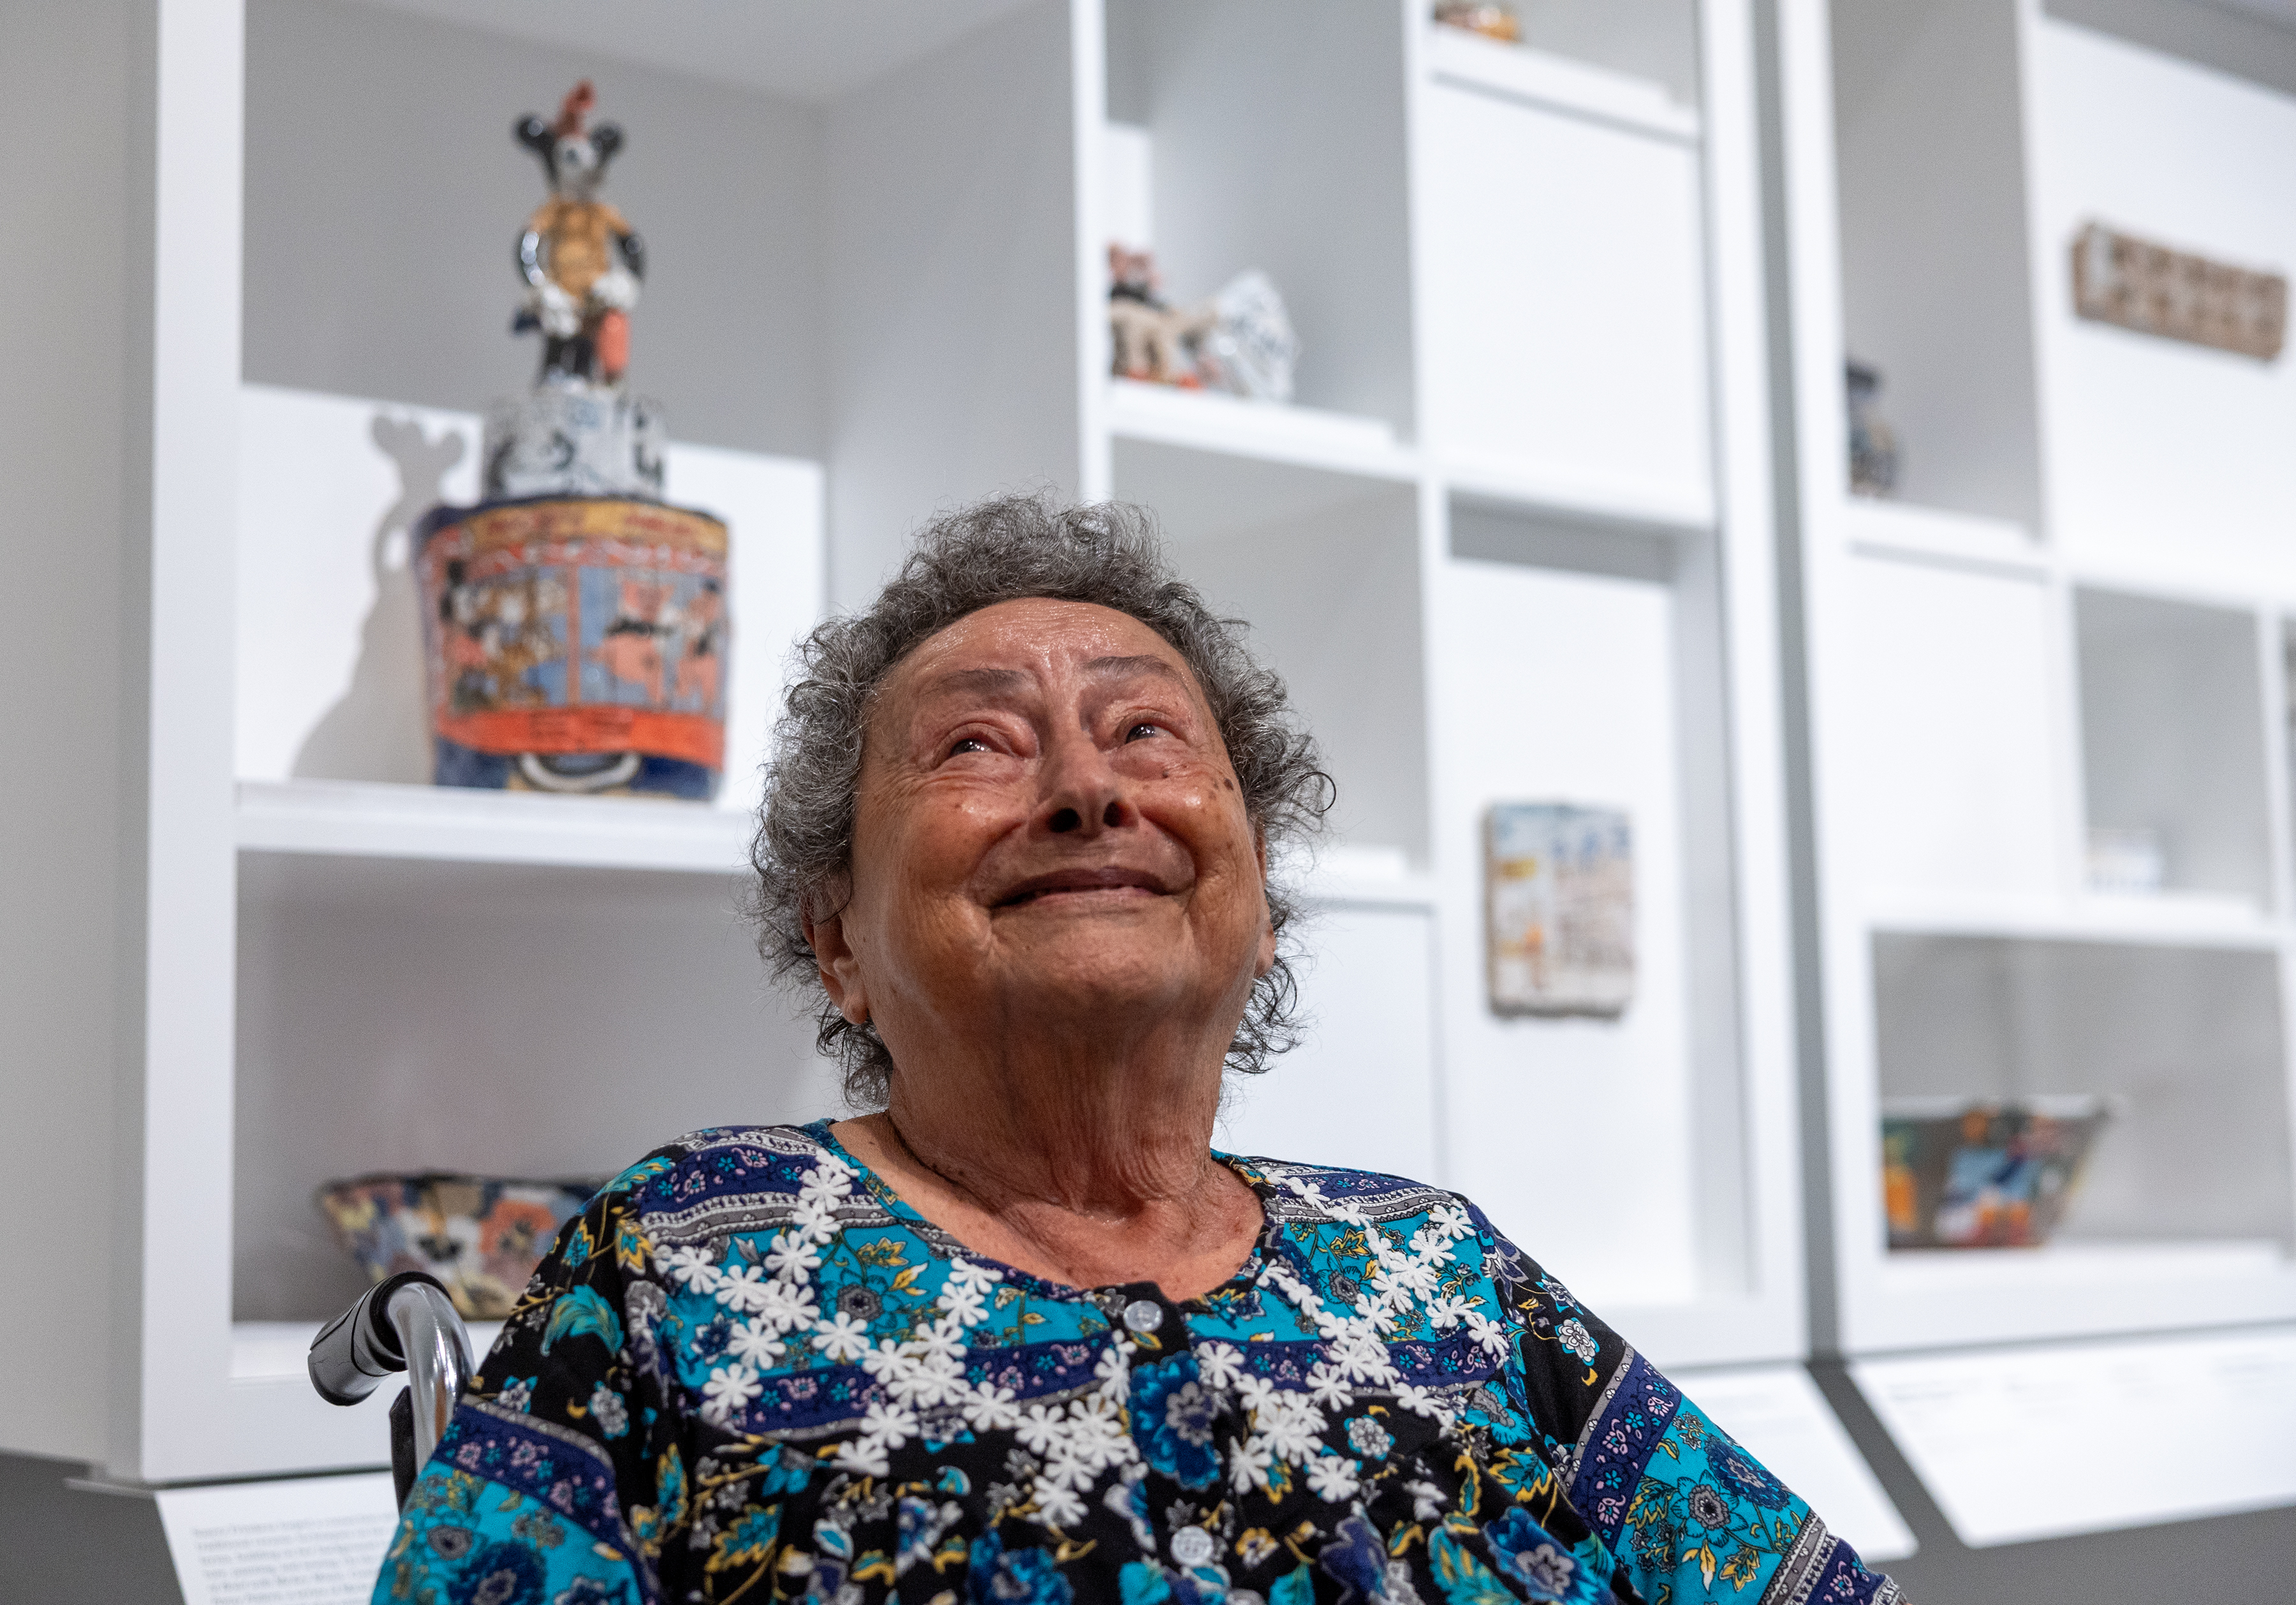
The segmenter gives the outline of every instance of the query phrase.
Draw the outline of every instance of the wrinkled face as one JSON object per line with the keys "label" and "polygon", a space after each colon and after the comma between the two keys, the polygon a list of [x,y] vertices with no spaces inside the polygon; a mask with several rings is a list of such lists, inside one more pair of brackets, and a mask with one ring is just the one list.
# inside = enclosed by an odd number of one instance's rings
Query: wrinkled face
{"label": "wrinkled face", "polygon": [[1068,1020],[1087,1032],[1143,1029],[1199,1018],[1222,1050],[1275,948],[1263,890],[1264,859],[1222,739],[1193,674],[1172,646],[1131,616],[1090,605],[1038,599],[1004,603],[968,616],[924,642],[889,676],[870,718],[857,801],[849,901],[839,922],[850,956],[828,980],[849,1018],[873,1017],[898,1061],[906,1035],[1002,1030],[1017,1009],[1032,1021]]}

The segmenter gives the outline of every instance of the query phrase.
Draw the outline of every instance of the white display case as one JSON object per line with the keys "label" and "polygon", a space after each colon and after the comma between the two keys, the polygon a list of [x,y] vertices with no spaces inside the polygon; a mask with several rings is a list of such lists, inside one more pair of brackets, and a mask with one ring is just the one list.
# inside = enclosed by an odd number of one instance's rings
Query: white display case
{"label": "white display case", "polygon": [[[1794,350],[1793,457],[1815,900],[1807,979],[1824,1026],[1821,1074],[1809,1085],[1830,1205],[1817,1278],[1833,1293],[1821,1346],[1856,1354],[2284,1319],[2296,1313],[2289,986],[2296,930],[2290,885],[2284,616],[2295,596],[2284,541],[2261,535],[2296,516],[2296,477],[2256,432],[2296,422],[2296,371],[2077,318],[2071,308],[2070,242],[2092,219],[2237,263],[2296,260],[2295,183],[2260,152],[2296,135],[2296,101],[2049,16],[2037,0],[1930,0],[1890,6],[1792,0],[1778,11],[1784,193]],[[1881,1103],[1910,1094],[2001,1099],[2054,1092],[2107,1094],[2118,1110],[2060,1233],[2046,1248],[1890,1252],[1883,1228]],[[1844,359],[1874,364],[1902,460],[1892,500],[1849,493]],[[2137,874],[2090,856],[2136,835]]]}
{"label": "white display case", "polygon": [[[79,97],[141,108],[127,148],[68,151],[110,207],[32,210],[86,282],[41,284],[74,341],[28,347],[35,387],[78,374],[88,331],[125,326],[127,349],[62,475],[11,437],[11,477],[81,553],[64,596],[106,666],[35,731],[69,785],[19,789],[0,810],[9,839],[43,844],[6,910],[8,1012],[37,1017],[2,1155],[27,1173],[70,1153],[80,1168],[33,1201],[29,1229],[81,1272],[80,1344],[56,1356],[29,1327],[0,1341],[0,1448],[93,1461],[116,1480],[171,1483],[375,1463],[382,1407],[330,1410],[292,1369],[296,1337],[357,1289],[308,1200],[325,1177],[427,1165],[541,1175],[602,1173],[692,1125],[837,1112],[808,1025],[767,989],[738,910],[758,759],[784,645],[824,606],[860,604],[933,509],[1026,484],[1151,504],[1184,571],[1250,625],[1322,736],[1341,802],[1308,887],[1308,1045],[1231,1099],[1222,1141],[1419,1174],[1464,1188],[1663,1364],[1791,1362],[1804,1347],[1751,13],[1742,0],[1557,6],[1530,49],[1494,55],[1395,0],[1186,6],[1078,0],[895,6],[865,29],[795,7],[687,9],[159,0],[150,37],[12,34],[0,78],[31,109]],[[415,502],[471,489],[445,441],[531,359],[508,339],[510,235],[540,187],[506,128],[586,75],[631,136],[609,192],[648,236],[653,262],[632,374],[670,404],[672,498],[722,509],[735,526],[735,759],[714,807],[452,793],[424,786],[401,530]],[[1493,802],[1553,797],[1627,803],[1638,821],[1639,995],[1624,1022],[1496,1020],[1485,1003],[1480,819]],[[1259,266],[1284,289],[1304,345],[1293,407],[1110,380],[1103,250],[1119,202],[1144,218],[1177,296]],[[1559,152],[1618,187],[1630,260],[1577,258],[1611,185],[1547,187]],[[1633,326],[1644,338],[1630,383],[1586,396],[1600,353],[1556,332]],[[1495,249],[1543,263],[1529,303],[1475,310],[1504,288],[1472,259]],[[1476,173],[1520,236],[1488,241],[1465,226]],[[1136,193],[1111,180],[1128,140]]]}

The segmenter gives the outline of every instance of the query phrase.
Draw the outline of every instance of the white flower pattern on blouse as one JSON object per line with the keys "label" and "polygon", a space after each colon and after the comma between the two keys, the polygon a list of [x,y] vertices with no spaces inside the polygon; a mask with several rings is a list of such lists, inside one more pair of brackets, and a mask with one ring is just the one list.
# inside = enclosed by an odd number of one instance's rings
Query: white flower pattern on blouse
{"label": "white flower pattern on blouse", "polygon": [[1457,1197],[1387,1176],[1226,1159],[1260,1198],[1268,1223],[1249,1263],[1221,1289],[1177,1304],[1150,1285],[1064,1288],[972,1255],[912,1212],[818,1125],[697,1132],[627,1171],[561,1234],[412,1497],[374,1597],[439,1605],[598,1605],[605,1600],[865,1605],[896,1595],[921,1605],[1472,1605],[1608,1600],[1894,1601],[1899,1597],[1751,1459]]}

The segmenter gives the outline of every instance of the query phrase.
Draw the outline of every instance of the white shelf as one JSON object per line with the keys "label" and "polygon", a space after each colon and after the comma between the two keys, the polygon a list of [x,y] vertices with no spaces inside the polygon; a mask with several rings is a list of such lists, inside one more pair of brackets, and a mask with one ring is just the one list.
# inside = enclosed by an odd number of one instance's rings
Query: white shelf
{"label": "white shelf", "polygon": [[1877,933],[2121,942],[2249,949],[2275,947],[2281,940],[2282,927],[2251,902],[2238,898],[2169,893],[2147,896],[2087,893],[2069,901],[2008,896],[1988,898],[1963,893],[1931,895],[1911,890],[1891,889],[1871,893],[1865,902],[1866,923]]}
{"label": "white shelf", "polygon": [[2008,521],[1854,495],[1843,499],[1840,514],[1843,537],[1852,549],[1865,554],[1972,564],[2033,575],[2047,572],[2047,554],[2019,524]]}
{"label": "white shelf", "polygon": [[1430,28],[1424,62],[1435,79],[1685,143],[1698,141],[1702,122],[1697,110],[1675,103],[1662,85],[1531,48],[1490,40],[1458,29],[1439,25]]}
{"label": "white shelf", "polygon": [[1383,421],[1309,407],[1253,401],[1223,393],[1119,378],[1110,380],[1109,420],[1111,434],[1119,439],[1181,447],[1294,465],[1394,480],[1409,480],[1417,474],[1416,454],[1398,444],[1392,426]]}
{"label": "white shelf", "polygon": [[[231,1375],[234,1382],[266,1381],[283,1378],[308,1380],[308,1355],[311,1345],[324,1323],[320,1321],[240,1321],[233,1324],[231,1344]],[[482,1360],[501,1332],[502,1321],[475,1321],[466,1325],[474,1359]],[[395,1394],[395,1387],[387,1381],[380,1391]]]}
{"label": "white shelf", "polygon": [[473,789],[309,780],[282,783],[242,782],[237,786],[236,840],[242,852],[725,874],[743,870],[753,827],[750,814],[694,803],[644,799],[561,797]]}
{"label": "white shelf", "polygon": [[1696,535],[1710,531],[1716,523],[1716,507],[1711,496],[1660,485],[1642,485],[1447,453],[1438,463],[1437,472],[1455,497],[1505,509],[1543,514],[1568,523],[1605,524],[1676,535]]}
{"label": "white shelf", "polygon": [[2289,1268],[2289,1256],[2281,1245],[2269,1239],[2231,1239],[2175,1241],[2100,1241],[2062,1240],[2035,1248],[1897,1250],[1888,1255],[1883,1277],[1892,1296],[1980,1297],[2013,1288],[2087,1288],[2103,1285],[2157,1288],[2166,1284],[2283,1273]]}

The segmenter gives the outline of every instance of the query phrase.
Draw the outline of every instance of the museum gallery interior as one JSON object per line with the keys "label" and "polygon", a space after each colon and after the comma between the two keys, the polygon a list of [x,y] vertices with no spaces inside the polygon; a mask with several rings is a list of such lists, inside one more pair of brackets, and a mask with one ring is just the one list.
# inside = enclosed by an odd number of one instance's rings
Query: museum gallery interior
{"label": "museum gallery interior", "polygon": [[[1456,1192],[1580,1301],[1742,1450],[1671,1516],[1637,1500],[1576,1554],[1667,1552],[1689,1600],[1794,1600],[1700,1494],[1775,1491],[1918,1601],[2296,1598],[2296,0],[0,0],[1,210],[11,220],[5,487],[11,751],[38,764],[0,792],[0,1143],[30,1261],[0,1352],[0,1600],[256,1602],[411,1598],[399,1509],[463,1395],[524,1411],[526,1384],[497,1375],[545,1280],[656,1175],[638,1159],[701,1128],[801,1127],[867,1112],[809,964],[774,972],[775,728],[816,625],[872,608],[921,528],[989,498],[1143,508],[1170,570],[1283,685],[1326,780],[1319,831],[1265,836],[1299,1042],[1223,1088],[1212,1148]],[[1282,1583],[1245,1584],[1284,1534],[1185,1524],[1123,1605],[1579,1599],[1563,1560],[1485,1569],[1468,1519],[1419,1485],[1363,1583],[1300,1531]],[[750,1599],[1072,1601],[1066,1578],[939,1544],[967,1479],[953,1448],[936,1492],[899,1495],[899,1555],[767,1547]],[[824,1379],[910,1282],[887,1271],[715,1339],[691,1385],[712,1430]],[[1323,1338],[1400,1352],[1448,1227],[1392,1237],[1343,1198],[1332,1219],[1357,1234]],[[1328,1373],[1246,1375],[1234,1498],[1357,1496],[1402,1417],[1285,1459],[1268,1400]],[[658,1249],[671,1294],[807,1280],[779,1248]],[[861,1509],[914,1361],[864,1339],[875,1435],[833,1452]],[[1079,1567],[1055,1444],[991,1502]],[[540,1342],[654,1343],[630,1302],[559,1300]],[[1488,1459],[1474,1395],[1401,1385],[1398,1399]],[[1488,1321],[1438,1298],[1422,1351],[1469,1354]],[[859,1162],[813,1170],[796,1221],[830,1222]],[[1607,1376],[1588,1327],[1535,1319],[1565,1367]],[[1164,1295],[1099,1322],[1136,1367]],[[559,1434],[620,1436],[621,1397],[603,1387]],[[1572,1499],[1594,1431],[1534,1480]],[[469,1598],[636,1601],[592,1583]]]}

